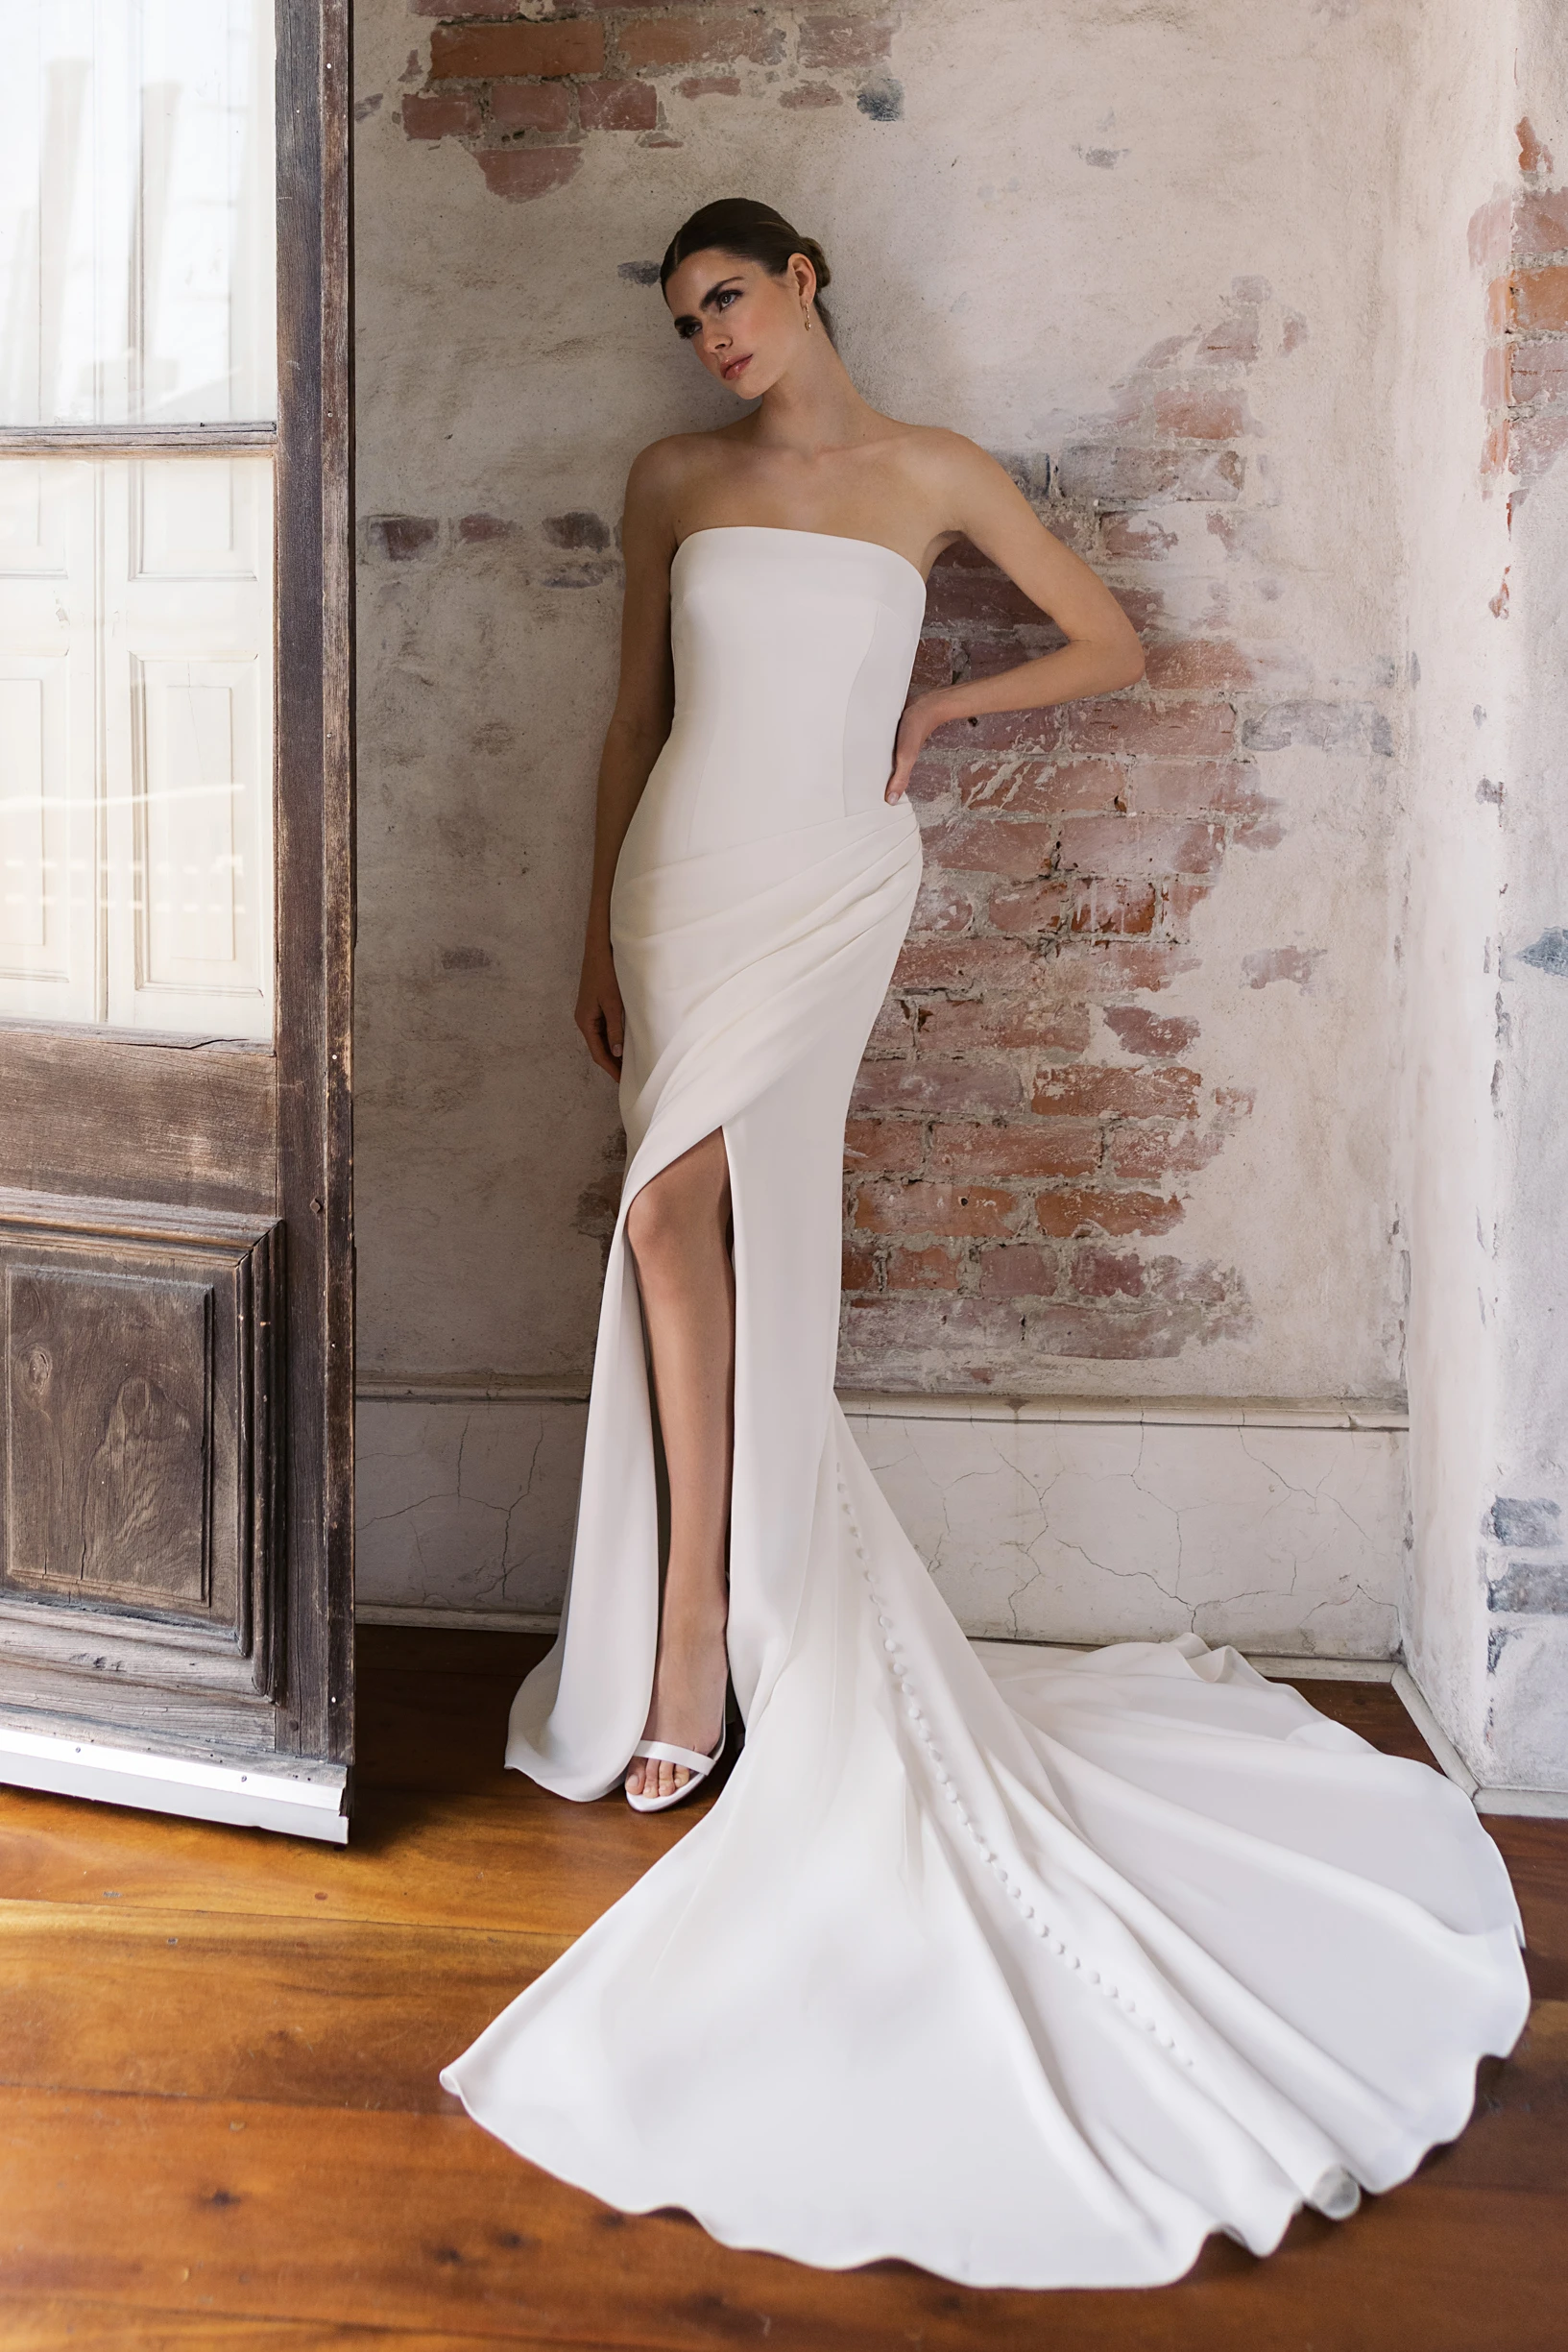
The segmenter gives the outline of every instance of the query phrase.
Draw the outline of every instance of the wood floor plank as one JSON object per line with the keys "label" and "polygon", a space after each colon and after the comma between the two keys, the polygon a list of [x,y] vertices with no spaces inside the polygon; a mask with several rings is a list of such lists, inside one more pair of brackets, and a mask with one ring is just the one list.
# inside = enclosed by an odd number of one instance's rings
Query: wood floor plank
{"label": "wood floor plank", "polygon": [[1527,1935],[1526,1961],[1536,1999],[1568,2000],[1568,1821],[1486,1814],[1484,1823],[1504,1855],[1517,1895]]}
{"label": "wood floor plank", "polygon": [[356,1810],[351,1840],[344,1849],[10,1788],[0,1789],[0,1899],[93,1905],[355,1919],[575,1937],[701,1818],[713,1798],[708,1794],[663,1815],[636,1816],[616,1793],[591,1807],[568,1804],[512,1775],[513,1786],[498,1798],[371,1790]]}
{"label": "wood floor plank", "polygon": [[1160,2291],[1037,2294],[959,2290],[899,2264],[836,2274],[720,2247],[682,2216],[620,2217],[520,2163],[464,2119],[0,2091],[0,2208],[5,2214],[5,2278],[10,2293],[187,2315],[203,2312],[487,2337],[642,2352],[697,2352],[765,2339],[771,2352],[1038,2352],[1043,2342],[1093,2352],[1256,2352],[1286,2343],[1323,2352],[1558,2352],[1568,2245],[1564,2199],[1519,2190],[1451,2189],[1424,2175],[1338,2227],[1307,2217],[1265,2264],[1219,2242],[1186,2282]]}
{"label": "wood floor plank", "polygon": [[371,1924],[28,1904],[0,1903],[0,2081],[14,2086],[455,2113],[459,2103],[439,2088],[438,2074],[566,1946],[565,1939]]}
{"label": "wood floor plank", "polygon": [[1303,1678],[1291,1685],[1319,1712],[1350,1728],[1382,1751],[1435,1766],[1436,1761],[1391,1684]]}
{"label": "wood floor plank", "polygon": [[[475,2345],[502,2341],[510,2352],[556,2352],[540,2339],[477,2337],[471,2334],[324,2325],[316,2321],[271,2320],[206,2313],[192,2316],[161,2311],[130,2313],[118,2306],[99,2306],[82,2302],[10,2296],[0,2279],[0,2341],[12,2352],[475,2352]],[[610,2352],[610,2347],[573,2346],[573,2352]]]}

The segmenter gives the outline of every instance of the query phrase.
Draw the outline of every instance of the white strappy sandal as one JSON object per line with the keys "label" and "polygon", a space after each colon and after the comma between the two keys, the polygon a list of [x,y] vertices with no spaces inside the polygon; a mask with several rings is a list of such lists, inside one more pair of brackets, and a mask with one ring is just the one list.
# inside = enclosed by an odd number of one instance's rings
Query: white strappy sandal
{"label": "white strappy sandal", "polygon": [[649,1813],[668,1808],[692,1794],[710,1775],[723,1756],[729,1723],[723,1723],[715,1750],[707,1755],[672,1743],[655,1740],[639,1741],[634,1749],[632,1758],[667,1761],[687,1767],[692,1777],[666,1794],[650,1798],[623,1788],[628,1805],[637,1812]]}

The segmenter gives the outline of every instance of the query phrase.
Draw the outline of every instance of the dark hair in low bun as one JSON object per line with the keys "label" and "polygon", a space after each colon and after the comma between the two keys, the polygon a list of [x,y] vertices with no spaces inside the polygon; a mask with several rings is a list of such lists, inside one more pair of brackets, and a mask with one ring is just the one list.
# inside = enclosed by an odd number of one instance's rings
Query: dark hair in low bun
{"label": "dark hair in low bun", "polygon": [[663,256],[659,278],[662,291],[680,263],[697,252],[713,248],[758,263],[773,276],[784,277],[791,255],[799,253],[810,260],[816,275],[818,293],[814,305],[831,339],[833,334],[832,322],[819,295],[831,283],[831,270],[820,244],[797,231],[776,209],[752,199],[733,198],[714,201],[699,208],[678,229]]}

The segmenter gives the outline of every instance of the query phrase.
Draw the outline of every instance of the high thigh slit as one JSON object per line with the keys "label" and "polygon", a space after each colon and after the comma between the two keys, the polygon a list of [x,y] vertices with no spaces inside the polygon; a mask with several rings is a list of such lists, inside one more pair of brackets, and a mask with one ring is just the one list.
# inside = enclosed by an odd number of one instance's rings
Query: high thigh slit
{"label": "high thigh slit", "polygon": [[717,1127],[731,1170],[736,1314],[728,1654],[747,1741],[712,1807],[441,2076],[478,2121],[520,2153],[628,2212],[684,2205],[718,2239],[835,2267],[899,2255],[953,2280],[1024,2287],[1156,2284],[1182,2274],[1213,2229],[1266,2253],[1303,2203],[1335,2217],[1402,2179],[1470,2113],[1477,2057],[1510,2049],[1528,2010],[1516,1905],[1499,1855],[1459,1788],[1423,1765],[1387,1756],[1196,1635],[1077,1653],[965,1639],[867,1467],[834,1397],[842,1136],[849,1095],[913,907],[922,862],[914,812],[881,797],[925,606],[920,573],[887,546],[815,532],[706,529],[682,544],[671,574],[676,720],[624,841],[611,915],[627,1024],[621,1093],[630,1162],[605,1279],[570,1577],[560,1639],[514,1701],[506,1761],[561,1796],[587,1801],[616,1787],[646,1716],[658,1631],[658,1537],[649,1394],[624,1218],[642,1184]]}

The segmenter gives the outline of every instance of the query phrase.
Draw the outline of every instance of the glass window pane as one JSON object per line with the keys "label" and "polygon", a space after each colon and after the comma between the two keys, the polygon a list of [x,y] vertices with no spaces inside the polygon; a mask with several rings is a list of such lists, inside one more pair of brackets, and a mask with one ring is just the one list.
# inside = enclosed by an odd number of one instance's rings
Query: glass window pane
{"label": "glass window pane", "polygon": [[272,465],[267,457],[189,457],[100,461],[50,457],[0,459],[0,1014],[227,1037],[271,1038],[273,988],[272,714]]}
{"label": "glass window pane", "polygon": [[267,421],[276,416],[272,0],[0,0],[12,100],[0,158],[0,425]]}

